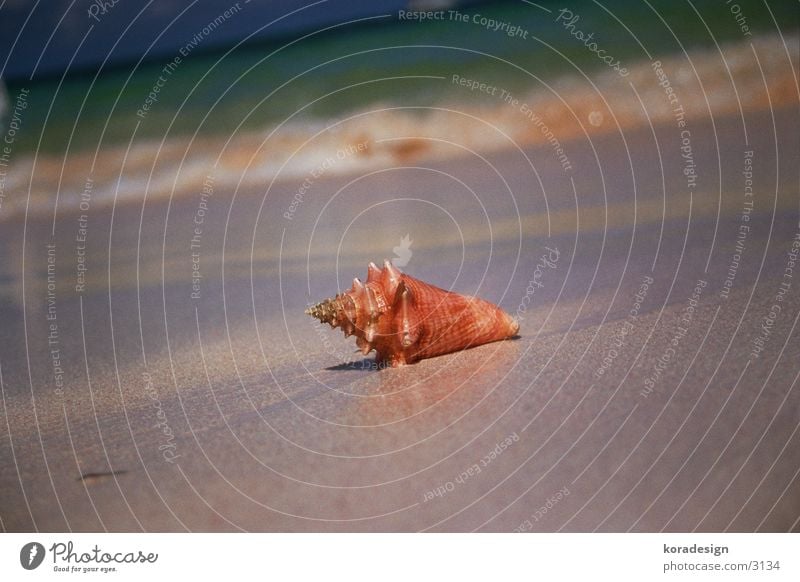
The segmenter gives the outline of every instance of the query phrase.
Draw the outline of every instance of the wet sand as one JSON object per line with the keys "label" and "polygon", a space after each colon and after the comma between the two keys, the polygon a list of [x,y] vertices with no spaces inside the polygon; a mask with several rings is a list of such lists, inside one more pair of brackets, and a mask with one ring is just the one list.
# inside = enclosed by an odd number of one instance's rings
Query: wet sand
{"label": "wet sand", "polygon": [[[291,209],[302,180],[234,192],[217,190],[169,203],[161,201],[74,213],[3,224],[0,234],[0,365],[3,399],[0,446],[0,517],[5,531],[59,530],[458,531],[800,531],[800,340],[800,279],[784,277],[792,242],[798,234],[798,112],[786,109],[691,122],[697,187],[688,189],[678,131],[670,124],[564,144],[574,170],[566,172],[547,146],[321,180]],[[302,312],[307,303],[332,295],[366,273],[367,261],[389,258],[405,233],[413,240],[406,272],[433,284],[490,299],[521,318],[521,337],[397,369],[375,370],[339,332],[318,326]],[[754,202],[740,259],[730,275],[743,220],[745,151],[752,151]],[[87,266],[82,289],[78,264]]]}

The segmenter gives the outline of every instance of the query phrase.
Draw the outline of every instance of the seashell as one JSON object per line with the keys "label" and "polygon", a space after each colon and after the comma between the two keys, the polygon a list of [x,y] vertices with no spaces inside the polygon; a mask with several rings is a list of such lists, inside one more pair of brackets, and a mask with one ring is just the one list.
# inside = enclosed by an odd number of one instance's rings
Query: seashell
{"label": "seashell", "polygon": [[345,338],[355,334],[357,345],[365,356],[374,348],[377,354],[376,361],[380,364],[387,363],[394,367],[512,337],[519,331],[519,324],[508,314],[493,304],[481,299],[444,290],[402,273],[387,260],[382,270],[370,262],[366,284],[355,278],[351,288],[306,310],[307,314],[344,331]]}

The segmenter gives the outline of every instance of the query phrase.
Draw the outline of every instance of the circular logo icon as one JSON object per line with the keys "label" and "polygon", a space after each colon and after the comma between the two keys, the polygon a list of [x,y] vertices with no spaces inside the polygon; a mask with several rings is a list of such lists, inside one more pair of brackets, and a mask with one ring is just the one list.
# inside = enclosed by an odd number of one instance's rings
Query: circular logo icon
{"label": "circular logo icon", "polygon": [[23,546],[20,552],[20,562],[23,568],[27,570],[32,570],[38,567],[44,559],[45,555],[45,549],[43,545],[37,542],[29,542]]}

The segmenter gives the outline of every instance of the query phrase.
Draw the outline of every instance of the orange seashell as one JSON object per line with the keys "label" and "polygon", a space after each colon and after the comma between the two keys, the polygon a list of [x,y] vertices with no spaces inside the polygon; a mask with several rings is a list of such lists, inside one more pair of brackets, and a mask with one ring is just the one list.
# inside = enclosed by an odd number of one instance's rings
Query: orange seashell
{"label": "orange seashell", "polygon": [[394,367],[512,337],[519,331],[519,324],[500,308],[484,300],[441,289],[402,273],[387,260],[382,270],[370,262],[366,284],[355,278],[351,289],[307,309],[306,313],[335,328],[341,326],[346,337],[354,334],[364,356],[375,348],[378,363],[389,363]]}

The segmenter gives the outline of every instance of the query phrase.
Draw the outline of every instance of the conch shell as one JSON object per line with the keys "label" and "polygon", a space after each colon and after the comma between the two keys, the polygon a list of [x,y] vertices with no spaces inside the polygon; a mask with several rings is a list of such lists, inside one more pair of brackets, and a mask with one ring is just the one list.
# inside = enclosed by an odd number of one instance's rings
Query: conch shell
{"label": "conch shell", "polygon": [[346,338],[355,334],[357,345],[365,356],[374,348],[377,353],[377,364],[387,363],[394,367],[414,363],[423,359],[450,353],[515,336],[519,330],[519,323],[498,307],[484,300],[441,289],[402,273],[387,260],[382,270],[370,262],[366,284],[355,278],[351,289],[307,309],[306,313],[335,328],[342,327]]}

